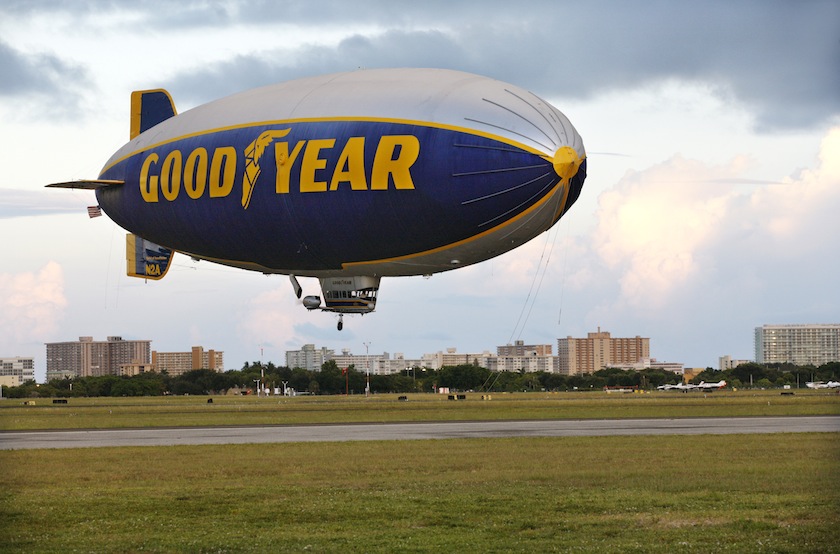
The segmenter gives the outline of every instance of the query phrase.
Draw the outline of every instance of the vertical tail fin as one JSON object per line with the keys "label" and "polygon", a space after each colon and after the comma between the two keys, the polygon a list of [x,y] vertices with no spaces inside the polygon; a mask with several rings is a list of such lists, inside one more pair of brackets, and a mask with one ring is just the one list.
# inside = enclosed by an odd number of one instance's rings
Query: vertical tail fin
{"label": "vertical tail fin", "polygon": [[126,234],[126,243],[127,276],[156,280],[162,279],[168,270],[174,252],[170,249],[158,245],[134,234]]}
{"label": "vertical tail fin", "polygon": [[130,140],[148,129],[177,114],[174,103],[169,93],[163,89],[136,91],[131,93],[131,107]]}

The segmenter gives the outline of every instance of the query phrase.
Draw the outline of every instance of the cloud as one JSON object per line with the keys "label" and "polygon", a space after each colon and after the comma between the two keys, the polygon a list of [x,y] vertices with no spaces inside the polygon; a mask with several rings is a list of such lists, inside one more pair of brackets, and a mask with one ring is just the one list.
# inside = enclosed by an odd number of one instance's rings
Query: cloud
{"label": "cloud", "polygon": [[[488,75],[528,88],[542,96],[587,99],[619,90],[648,88],[670,80],[707,85],[721,98],[744,105],[753,116],[756,128],[764,131],[807,128],[821,125],[840,114],[840,43],[837,39],[840,4],[828,0],[799,3],[715,0],[699,3],[658,3],[654,9],[636,2],[604,2],[570,3],[542,0],[513,3],[501,0],[476,3],[455,3],[443,0],[410,4],[376,1],[357,4],[334,1],[300,3],[199,1],[181,4],[156,0],[128,6],[107,0],[69,3],[48,1],[5,4],[0,13],[17,23],[36,18],[57,18],[63,28],[83,28],[92,36],[145,37],[150,28],[167,30],[155,38],[173,59],[161,61],[158,78],[179,97],[202,102],[251,87],[318,73],[393,66],[454,68]],[[67,83],[89,82],[86,71],[51,53],[24,53],[0,42],[0,94],[35,93],[61,99],[56,105],[67,106]],[[177,68],[179,45],[170,39],[190,32],[217,37],[228,59],[200,60],[200,67]],[[243,33],[251,33],[251,40],[242,40]]]}
{"label": "cloud", "polygon": [[719,1],[696,4],[661,4],[654,10],[642,10],[634,3],[590,3],[570,7],[554,2],[496,3],[435,9],[425,5],[401,6],[397,15],[388,3],[366,4],[366,9],[321,3],[290,11],[286,9],[239,10],[232,19],[255,27],[280,22],[318,30],[342,20],[347,29],[362,25],[369,30],[348,36],[334,45],[313,42],[294,45],[282,44],[282,40],[213,65],[191,70],[174,78],[172,86],[188,97],[205,100],[249,87],[319,73],[394,66],[454,68],[484,74],[521,85],[547,97],[588,98],[626,88],[645,88],[671,80],[708,85],[718,97],[744,105],[753,116],[756,128],[767,131],[815,126],[840,113],[840,71],[840,43],[837,39],[840,4],[825,1],[800,4]]}
{"label": "cloud", "polygon": [[[313,337],[318,337],[320,328],[300,321],[308,314],[301,304],[293,295],[291,286],[280,286],[263,292],[251,298],[238,314],[237,333],[242,344],[271,348],[277,352],[294,349],[299,349],[301,344],[313,342]],[[306,292],[314,293],[313,283],[306,280],[302,284]],[[311,319],[319,324],[325,323],[322,317]]]}
{"label": "cloud", "polygon": [[61,266],[55,262],[49,262],[36,273],[0,273],[0,312],[3,316],[0,320],[0,333],[4,337],[3,341],[8,345],[33,341],[39,342],[57,330],[59,321],[67,304],[64,294],[64,280]]}
{"label": "cloud", "polygon": [[176,97],[194,103],[201,103],[236,92],[287,80],[323,74],[354,70],[404,66],[450,68],[463,68],[468,64],[461,57],[453,38],[438,31],[400,31],[392,30],[374,35],[354,34],[339,41],[337,45],[307,44],[238,55],[230,60],[205,65],[176,75],[167,85]]}
{"label": "cloud", "polygon": [[[677,156],[647,170],[628,173],[616,186],[600,195],[597,226],[592,241],[591,273],[598,273],[598,266],[608,272],[620,287],[603,311],[618,311],[642,316],[686,309],[686,317],[696,317],[698,312],[741,310],[757,315],[782,306],[787,312],[815,304],[816,298],[836,307],[839,293],[830,281],[840,268],[835,252],[840,225],[835,215],[840,207],[840,130],[836,127],[825,138],[820,149],[820,162],[815,169],[802,171],[798,176],[782,179],[782,184],[745,186],[740,176],[750,165],[740,157],[723,166],[711,166]],[[772,291],[780,283],[791,283],[784,295]]]}
{"label": "cloud", "polygon": [[61,195],[40,190],[36,191],[17,189],[10,189],[0,188],[0,219],[69,213],[84,214],[86,204],[95,203],[95,199],[87,195],[83,198],[73,194]]}
{"label": "cloud", "polygon": [[26,53],[15,49],[4,42],[0,42],[0,98],[21,100],[25,99],[27,103],[19,102],[19,107],[25,107],[25,112],[29,115],[43,117],[65,117],[78,111],[82,99],[74,87],[88,80],[87,72],[83,68],[63,60],[59,57],[48,53]]}

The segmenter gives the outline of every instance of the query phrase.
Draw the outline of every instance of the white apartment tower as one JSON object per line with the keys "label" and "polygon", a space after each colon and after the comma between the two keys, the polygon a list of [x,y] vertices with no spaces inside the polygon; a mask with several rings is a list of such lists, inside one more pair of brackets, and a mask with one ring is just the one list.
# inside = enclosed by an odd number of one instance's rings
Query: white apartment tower
{"label": "white apartment tower", "polygon": [[786,325],[765,325],[755,328],[755,354],[756,362],[761,364],[780,363],[789,363],[797,365],[810,365],[819,366],[827,363],[840,361],[840,324],[790,324]]}

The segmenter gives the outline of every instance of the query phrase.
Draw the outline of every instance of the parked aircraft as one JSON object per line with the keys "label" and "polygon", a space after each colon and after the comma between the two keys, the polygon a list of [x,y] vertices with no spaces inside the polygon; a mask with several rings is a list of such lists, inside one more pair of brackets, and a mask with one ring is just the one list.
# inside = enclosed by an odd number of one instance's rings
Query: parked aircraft
{"label": "parked aircraft", "polygon": [[722,388],[724,388],[727,384],[725,380],[721,380],[715,383],[706,383],[702,381],[697,387],[702,390],[716,390]]}
{"label": "parked aircraft", "polygon": [[695,389],[696,385],[685,383],[680,383],[676,384],[668,384],[662,385],[657,387],[658,390],[662,390],[669,391],[674,390],[686,392]]}
{"label": "parked aircraft", "polygon": [[831,381],[825,382],[819,381],[821,382],[807,382],[806,387],[814,389],[833,388],[840,388],[840,382],[835,381]]}
{"label": "parked aircraft", "polygon": [[715,383],[706,383],[702,381],[700,384],[696,385],[688,383],[679,383],[675,385],[668,384],[659,386],[656,388],[659,390],[664,390],[668,391],[672,390],[676,390],[684,392],[695,391],[713,391],[725,387],[727,383],[723,380]]}
{"label": "parked aircraft", "polygon": [[432,69],[384,69],[341,73],[291,81],[239,93],[178,114],[168,92],[161,89],[132,92],[130,141],[109,158],[97,179],[52,184],[48,187],[94,189],[100,208],[130,234],[127,243],[128,275],[155,280],[165,276],[175,250],[199,259],[267,274],[288,274],[298,299],[303,293],[297,276],[319,278],[323,298],[314,294],[303,298],[304,307],[339,313],[339,330],[345,313],[366,313],[374,311],[381,277],[433,274],[481,262],[518,247],[555,224],[577,200],[586,177],[586,155],[581,137],[566,117],[547,102],[519,87],[469,73]]}

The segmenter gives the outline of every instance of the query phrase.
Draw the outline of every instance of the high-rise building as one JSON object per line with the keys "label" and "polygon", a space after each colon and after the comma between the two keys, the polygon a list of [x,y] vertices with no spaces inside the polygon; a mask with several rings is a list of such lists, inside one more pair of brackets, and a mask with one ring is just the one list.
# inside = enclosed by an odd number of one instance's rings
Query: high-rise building
{"label": "high-rise building", "polygon": [[422,366],[432,369],[439,369],[445,366],[453,366],[474,364],[480,367],[488,368],[490,364],[488,360],[495,357],[491,352],[485,351],[481,353],[458,353],[456,347],[448,347],[445,352],[441,351],[434,353],[427,353],[422,356]]}
{"label": "high-rise building", "polygon": [[552,356],[552,344],[530,345],[525,345],[523,340],[516,340],[513,345],[509,344],[502,346],[497,346],[497,356]]}
{"label": "high-rise building", "polygon": [[612,365],[635,364],[646,358],[650,358],[650,339],[638,336],[631,338],[612,338],[609,332],[602,332],[599,327],[597,332],[588,334],[587,339],[570,337],[558,339],[558,372],[562,374],[573,375],[584,373],[592,373]]}
{"label": "high-rise building", "polygon": [[300,351],[286,351],[286,366],[293,369],[298,368],[305,369],[309,371],[320,371],[323,364],[332,357],[333,351],[324,347],[320,348],[316,348],[314,344],[304,344]]}
{"label": "high-rise building", "polygon": [[223,351],[210,350],[206,350],[201,346],[193,346],[190,352],[164,352],[152,351],[152,365],[155,371],[161,373],[165,372],[171,376],[181,375],[189,371],[200,369],[208,369],[220,372],[224,371]]}
{"label": "high-rise building", "polygon": [[733,359],[730,355],[727,355],[719,357],[719,367],[718,369],[722,371],[726,370],[730,370],[741,365],[752,362],[749,360],[745,360]]}
{"label": "high-rise building", "polygon": [[761,364],[778,363],[791,363],[797,365],[813,365],[817,366],[832,362],[840,361],[840,324],[791,324],[787,325],[765,325],[755,328],[755,352],[756,362]]}
{"label": "high-rise building", "polygon": [[18,386],[26,382],[35,380],[34,371],[34,357],[6,357],[0,359],[0,380],[4,386]]}
{"label": "high-rise building", "polygon": [[552,356],[552,344],[527,345],[521,340],[516,340],[513,345],[509,344],[502,346],[497,346],[497,356],[487,359],[487,367],[492,371],[533,372],[545,372],[552,373],[556,371],[557,358]]}
{"label": "high-rise building", "polygon": [[106,341],[94,341],[92,337],[80,337],[79,341],[52,343],[46,343],[46,353],[47,363],[46,374],[47,380],[68,377],[84,377],[121,374],[120,366],[126,364],[141,364],[150,362],[150,340],[124,340],[118,336],[109,336]]}

